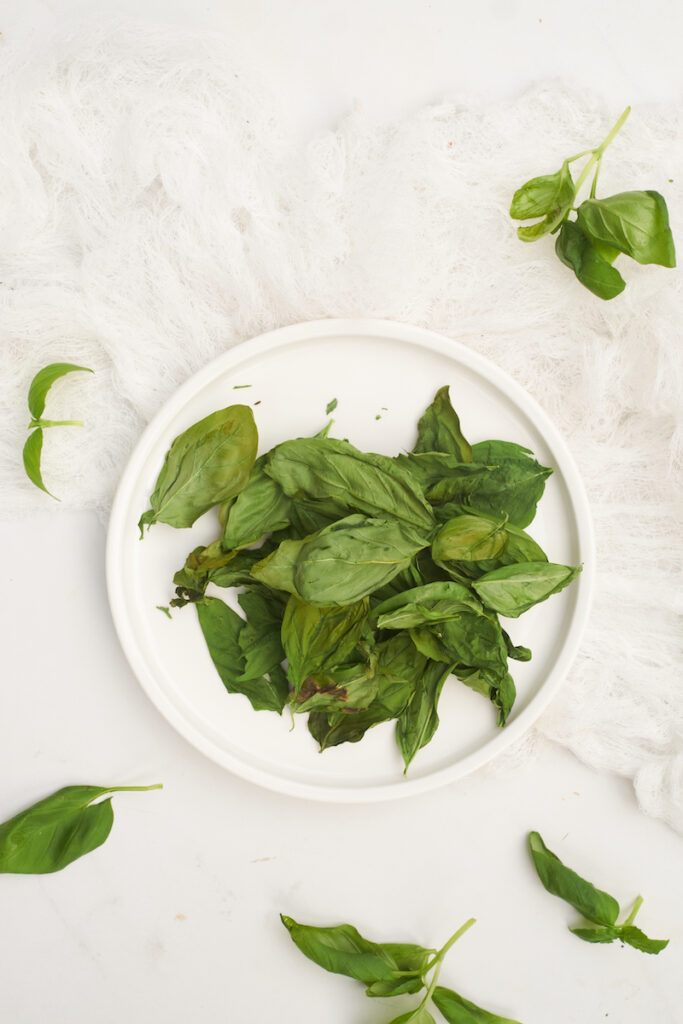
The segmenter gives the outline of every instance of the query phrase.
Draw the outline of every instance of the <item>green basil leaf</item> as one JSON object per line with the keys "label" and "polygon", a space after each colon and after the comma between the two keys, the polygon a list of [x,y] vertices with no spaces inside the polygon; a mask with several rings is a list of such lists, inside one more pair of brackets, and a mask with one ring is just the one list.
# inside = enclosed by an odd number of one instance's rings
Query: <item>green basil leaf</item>
{"label": "green basil leaf", "polygon": [[203,602],[196,605],[200,624],[211,658],[224,686],[229,693],[240,693],[247,697],[255,710],[271,710],[281,713],[288,696],[287,689],[282,686],[281,676],[277,672],[272,680],[264,676],[251,679],[244,679],[245,660],[240,641],[240,634],[245,625],[244,620],[218,598],[206,597]]}
{"label": "green basil leaf", "polygon": [[571,583],[581,571],[582,566],[574,567],[545,562],[511,564],[486,574],[472,584],[475,591],[485,605],[498,613],[507,617],[517,617],[536,604],[559,592]]}
{"label": "green basil leaf", "polygon": [[303,495],[316,501],[333,500],[345,510],[378,517],[388,516],[412,527],[428,531],[434,526],[434,517],[414,478],[389,457],[360,451],[347,442],[324,438],[302,438],[285,442],[273,449],[265,465],[266,472],[279,483],[285,494],[295,497]]}
{"label": "green basil leaf", "polygon": [[404,994],[415,994],[424,988],[423,976],[431,959],[437,951],[433,949],[426,949],[420,945],[401,943],[383,943],[380,947],[395,960],[399,971],[404,972],[413,972],[413,977],[405,976],[389,980],[373,982],[366,990],[366,995],[373,997],[392,997]]}
{"label": "green basil leaf", "polygon": [[496,522],[488,518],[469,514],[457,516],[443,525],[434,539],[431,550],[432,557],[437,563],[444,560],[467,561],[477,561],[482,559],[499,558],[507,548],[508,538],[504,520]]}
{"label": "green basil leaf", "polygon": [[605,300],[612,299],[624,290],[625,282],[618,270],[612,266],[576,223],[572,221],[565,221],[555,242],[555,251],[560,260],[574,272],[578,280],[595,295]]}
{"label": "green basil leaf", "polygon": [[30,386],[28,396],[28,407],[33,418],[39,420],[44,412],[47,395],[53,383],[58,379],[72,372],[94,372],[92,369],[74,364],[66,363],[54,363],[46,366],[35,375]]}
{"label": "green basil leaf", "polygon": [[145,791],[162,787],[158,784],[153,786],[125,787],[68,786],[61,789],[16,815],[0,825],[0,873],[42,874],[56,872],[104,843],[112,828],[114,817],[110,798],[94,805],[93,801],[104,795],[124,791]]}
{"label": "green basil leaf", "polygon": [[439,1010],[450,1024],[519,1024],[519,1022],[489,1012],[477,1006],[451,990],[441,986],[436,986],[432,996],[433,1001]]}
{"label": "green basil leaf", "polygon": [[290,917],[281,914],[281,919],[295,944],[304,955],[327,971],[348,976],[369,985],[376,981],[395,979],[398,970],[396,962],[381,946],[366,939],[353,926],[346,924],[330,927],[307,926],[296,922]]}
{"label": "green basil leaf", "polygon": [[538,502],[543,494],[546,480],[553,470],[539,464],[528,449],[511,442],[493,440],[476,443],[472,448],[474,462],[496,468],[480,477],[479,484],[470,499],[471,510],[498,518],[506,516],[511,524],[523,529],[533,520]]}
{"label": "green basil leaf", "polygon": [[309,603],[324,606],[352,604],[373,592],[409,566],[413,556],[428,543],[426,537],[397,520],[387,521],[352,514],[302,541],[284,541],[276,552],[253,567],[252,575],[265,584],[295,594]]}
{"label": "green basil leaf", "polygon": [[306,678],[291,709],[297,713],[325,711],[329,714],[340,712],[355,712],[367,709],[378,695],[379,683],[370,666],[363,664],[354,664],[331,669],[330,673],[319,673]]}
{"label": "green basil leaf", "polygon": [[430,452],[441,452],[456,456],[463,463],[472,462],[472,449],[462,433],[459,419],[450,401],[448,386],[444,386],[437,391],[433,401],[418,422],[418,439],[413,449],[415,453]]}
{"label": "green basil leaf", "polygon": [[528,838],[530,850],[536,870],[542,883],[548,892],[561,898],[571,905],[588,920],[600,925],[609,926],[615,925],[619,911],[619,905],[613,897],[595,887],[572,870],[565,866],[558,857],[547,848],[538,832],[530,832]]}
{"label": "green basil leaf", "polygon": [[241,491],[247,483],[256,457],[258,436],[251,409],[242,405],[235,405],[213,413],[198,422],[176,437],[167,453],[150,500],[151,508],[142,515],[139,524],[142,536],[143,527],[162,522],[178,528],[189,527],[203,514],[215,505],[221,504]]}
{"label": "green basil leaf", "polygon": [[282,641],[289,664],[288,675],[296,697],[308,676],[316,676],[347,660],[359,641],[367,618],[369,605],[366,598],[346,606],[319,607],[309,604],[292,595],[287,603],[282,624]]}
{"label": "green basil leaf", "polygon": [[226,521],[223,539],[223,546],[225,550],[240,548],[258,541],[267,533],[278,531],[288,526],[291,520],[292,499],[284,494],[278,483],[265,473],[264,466],[266,456],[261,456],[255,463],[246,487],[241,491],[230,508]]}
{"label": "green basil leaf", "polygon": [[515,646],[507,632],[503,630],[503,636],[505,641],[508,657],[521,662],[526,662],[530,661],[532,657],[532,653],[530,649],[524,646]]}
{"label": "green basil leaf", "polygon": [[537,217],[548,217],[552,221],[559,213],[568,211],[574,204],[575,190],[567,160],[555,174],[536,177],[528,181],[514,193],[510,209],[510,216],[514,219],[525,220]]}
{"label": "green basil leaf", "polygon": [[516,687],[512,677],[504,666],[491,666],[484,668],[473,668],[465,666],[456,666],[453,671],[459,680],[471,689],[487,697],[498,711],[497,724],[500,728],[505,725],[516,698]]}
{"label": "green basil leaf", "polygon": [[434,622],[442,622],[451,618],[460,618],[463,612],[470,610],[480,615],[482,611],[481,604],[468,588],[458,583],[449,581],[439,581],[404,591],[384,601],[373,610],[372,619],[380,629],[408,629]]}
{"label": "green basil leaf", "polygon": [[651,939],[637,927],[632,925],[623,925],[618,930],[618,936],[619,940],[642,952],[655,955],[662,951],[669,944],[669,940],[661,940]]}
{"label": "green basil leaf", "polygon": [[401,453],[393,459],[401,468],[412,475],[423,490],[429,502],[435,505],[451,502],[466,503],[472,493],[476,490],[481,478],[491,472],[491,467],[473,463],[460,461],[459,456],[440,452],[422,452],[420,453]]}
{"label": "green basil leaf", "polygon": [[578,937],[587,942],[597,944],[608,944],[613,942],[619,935],[619,930],[617,927],[605,926],[601,926],[593,928],[570,928],[569,930]]}
{"label": "green basil leaf", "polygon": [[[281,631],[285,607],[284,600],[263,588],[249,590],[239,595],[238,600],[247,620],[239,633],[239,643],[243,657],[243,670],[237,681],[244,682],[267,674],[284,660],[285,654],[281,639]],[[284,699],[288,697],[288,687],[284,693]]]}
{"label": "green basil leaf", "polygon": [[603,199],[588,199],[579,206],[577,216],[577,226],[591,239],[619,250],[642,264],[656,264],[671,268],[676,266],[674,241],[669,225],[668,211],[664,198],[657,191],[631,191],[617,194]]}
{"label": "green basil leaf", "polygon": [[429,661],[422,676],[418,681],[413,698],[397,720],[396,739],[403,758],[406,771],[418,751],[428,744],[434,736],[439,724],[437,709],[439,699],[444,683],[451,673],[452,666],[444,667],[443,663]]}
{"label": "green basil leaf", "polygon": [[507,669],[507,649],[499,622],[482,608],[465,608],[456,618],[447,619],[422,627],[411,629],[410,634],[417,648],[427,657],[447,663],[496,670]]}
{"label": "green basil leaf", "polygon": [[417,1008],[392,1020],[389,1024],[435,1024],[434,1018],[426,1007],[420,1004]]}
{"label": "green basil leaf", "polygon": [[26,474],[31,482],[50,496],[59,501],[60,499],[47,490],[42,478],[41,467],[41,458],[43,439],[43,431],[41,427],[33,430],[29,435],[23,449],[23,462]]}
{"label": "green basil leaf", "polygon": [[338,403],[338,399],[335,397],[328,402],[325,409],[326,415],[330,415],[337,407]]}

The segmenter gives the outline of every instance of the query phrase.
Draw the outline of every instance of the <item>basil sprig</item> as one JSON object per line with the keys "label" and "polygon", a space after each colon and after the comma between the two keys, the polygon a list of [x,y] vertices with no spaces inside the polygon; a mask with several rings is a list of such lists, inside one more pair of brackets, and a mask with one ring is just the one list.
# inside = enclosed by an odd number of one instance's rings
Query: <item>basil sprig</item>
{"label": "basil sprig", "polygon": [[42,418],[48,393],[55,381],[72,372],[95,372],[89,368],[69,363],[60,362],[47,365],[34,376],[29,389],[28,398],[28,407],[32,417],[28,427],[30,433],[23,450],[23,461],[25,472],[33,484],[56,500],[60,500],[47,489],[42,478],[41,461],[44,433],[44,429],[60,426],[84,426],[81,420],[51,420]]}
{"label": "basil sprig", "polygon": [[99,800],[104,795],[126,791],[145,791],[162,788],[161,784],[146,786],[99,787],[86,785],[66,786],[31,806],[0,825],[0,873],[40,874],[51,873],[61,870],[75,860],[97,848],[105,842],[113,826],[114,816],[111,799]]}
{"label": "basil sprig", "polygon": [[638,896],[630,913],[621,925],[616,923],[621,909],[615,898],[596,887],[569,868],[546,846],[538,832],[530,832],[528,839],[529,847],[536,870],[546,890],[567,902],[596,927],[570,927],[571,932],[587,942],[604,944],[619,941],[646,953],[657,954],[668,945],[668,940],[649,939],[633,922],[643,901],[642,897]]}
{"label": "basil sprig", "polygon": [[[396,740],[406,768],[437,731],[439,698],[451,675],[492,702],[502,727],[515,701],[515,686],[507,660],[529,660],[530,649],[514,643],[502,627],[499,615],[515,618],[572,582],[580,568],[553,564],[525,529],[534,517],[551,470],[539,464],[529,450],[509,441],[487,440],[469,444],[445,387],[441,387],[419,420],[414,451],[395,457],[359,450],[348,441],[328,437],[328,427],[313,437],[287,440],[256,458],[257,438],[250,411],[244,406],[229,407],[198,422],[173,442],[141,525],[157,520],[184,527],[210,507],[217,507],[221,535],[205,547],[194,548],[174,578],[177,593],[170,606],[196,603],[200,626],[217,673],[229,693],[243,694],[255,709],[309,715],[308,728],[321,749],[359,740],[378,723],[396,721]],[[242,615],[206,589],[210,586],[244,588],[238,599]]]}
{"label": "basil sprig", "polygon": [[[598,297],[608,300],[621,293],[625,287],[625,281],[614,265],[615,260],[621,253],[642,264],[657,264],[671,269],[676,266],[674,240],[670,229],[667,205],[662,195],[653,190],[624,192],[600,199],[596,198],[597,183],[604,153],[623,125],[630,111],[628,106],[600,146],[568,158],[556,173],[531,179],[514,193],[509,215],[518,221],[539,218],[534,224],[517,227],[520,240],[532,242],[550,233],[557,233],[555,251],[560,260],[573,271],[580,282]],[[593,176],[589,197],[577,206],[577,196],[592,171]],[[585,158],[586,162],[574,182],[568,165]]]}
{"label": "basil sprig", "polygon": [[363,937],[353,925],[345,924],[329,927],[318,927],[301,924],[282,914],[281,919],[295,944],[304,955],[327,971],[352,978],[364,984],[367,996],[388,998],[406,994],[424,993],[419,1003],[412,1010],[391,1019],[390,1024],[436,1024],[431,1008],[436,1008],[449,1024],[519,1024],[509,1018],[504,1018],[481,1008],[453,991],[437,984],[445,957],[454,944],[476,921],[471,917],[449,939],[439,951],[412,943],[375,943]]}

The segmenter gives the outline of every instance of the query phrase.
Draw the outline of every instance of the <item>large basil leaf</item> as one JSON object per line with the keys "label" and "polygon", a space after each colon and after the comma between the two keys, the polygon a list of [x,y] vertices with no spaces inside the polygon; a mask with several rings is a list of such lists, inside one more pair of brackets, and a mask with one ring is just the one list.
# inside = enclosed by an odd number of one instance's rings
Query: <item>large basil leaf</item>
{"label": "large basil leaf", "polygon": [[408,567],[413,556],[428,543],[425,536],[396,520],[390,521],[369,518],[352,514],[303,541],[284,541],[277,551],[253,568],[252,575],[265,584],[294,594],[313,605],[347,605],[359,600],[386,583]]}
{"label": "large basil leaf", "polygon": [[573,205],[575,197],[575,190],[567,160],[555,174],[536,177],[528,181],[514,193],[510,209],[510,215],[513,219],[525,220],[537,217],[546,217],[543,234],[552,230],[557,218],[565,215]]}
{"label": "large basil leaf", "polygon": [[265,473],[264,466],[266,456],[261,456],[255,463],[250,477],[246,486],[237,497],[228,512],[223,539],[223,547],[227,550],[243,547],[259,540],[267,533],[281,530],[290,524],[292,499],[284,494],[278,483]]}
{"label": "large basil leaf", "polygon": [[483,1009],[465,999],[454,991],[441,986],[436,986],[432,996],[433,1002],[450,1024],[518,1024],[520,1023],[509,1018],[504,1018]]}
{"label": "large basil leaf", "polygon": [[74,364],[58,362],[44,366],[34,377],[29,388],[28,399],[29,410],[34,420],[40,420],[45,408],[47,394],[55,381],[72,372],[94,372],[92,369]]}
{"label": "large basil leaf", "polygon": [[486,574],[472,584],[474,589],[485,605],[502,615],[509,617],[517,617],[530,608],[562,590],[581,572],[581,566],[575,567],[545,562],[531,562],[504,566]]}
{"label": "large basil leaf", "polygon": [[459,419],[450,401],[448,385],[438,390],[432,402],[418,422],[418,438],[414,448],[414,453],[429,452],[441,452],[454,455],[463,463],[472,462],[472,449],[462,433]]}
{"label": "large basil leaf", "polygon": [[618,270],[605,259],[598,249],[574,221],[566,221],[562,226],[555,243],[555,251],[560,260],[573,271],[580,282],[597,296],[605,300],[612,299],[624,290],[625,282]]}
{"label": "large basil leaf", "polygon": [[416,686],[414,695],[410,703],[397,720],[396,739],[404,761],[406,771],[418,751],[429,743],[438,727],[439,721],[437,710],[438,702],[444,684],[451,672],[452,666],[445,666],[440,662],[429,661]]}
{"label": "large basil leaf", "polygon": [[600,925],[609,926],[615,925],[619,912],[619,906],[616,900],[607,893],[598,889],[563,864],[559,858],[547,848],[538,832],[531,832],[528,837],[529,847],[536,870],[542,883],[548,892],[561,898],[572,906],[588,920]]}
{"label": "large basil leaf", "polygon": [[345,975],[369,985],[374,982],[394,979],[399,971],[396,961],[383,947],[366,939],[351,925],[347,924],[331,927],[319,927],[303,925],[282,914],[281,919],[295,944],[304,955],[329,972]]}
{"label": "large basil leaf", "polygon": [[553,471],[539,464],[528,449],[511,442],[493,440],[476,443],[472,448],[474,462],[495,467],[491,472],[482,476],[478,485],[470,499],[470,504],[475,511],[495,517],[507,516],[510,523],[523,529],[533,520],[538,502],[542,496],[547,478]]}
{"label": "large basil leaf", "polygon": [[98,803],[92,803],[103,795],[124,791],[143,791],[162,788],[160,784],[149,786],[101,787],[82,785],[64,787],[16,815],[0,825],[0,873],[44,874],[59,871],[75,860],[102,845],[110,833],[114,819],[111,797]]}
{"label": "large basil leaf", "polygon": [[265,676],[244,680],[245,658],[239,639],[246,622],[218,598],[206,597],[203,602],[196,605],[200,624],[211,658],[227,691],[231,693],[241,693],[247,697],[255,710],[272,710],[280,714],[287,700],[289,690],[282,680],[282,675],[276,672],[271,680]]}
{"label": "large basil leaf", "polygon": [[676,265],[674,241],[670,228],[666,202],[659,192],[649,190],[624,192],[602,199],[588,199],[579,206],[577,216],[577,226],[591,239],[619,250],[642,264],[656,264],[671,268]]}
{"label": "large basil leaf", "polygon": [[239,493],[247,483],[256,457],[258,437],[251,408],[241,405],[235,405],[213,413],[193,425],[175,439],[167,453],[150,500],[151,508],[140,517],[139,525],[142,535],[144,527],[159,521],[178,528],[189,527],[206,511]]}
{"label": "large basil leaf", "polygon": [[466,561],[470,562],[485,559],[500,558],[508,545],[508,534],[505,528],[505,520],[497,521],[470,514],[457,516],[443,525],[434,539],[431,550],[432,558],[437,562],[445,560]]}
{"label": "large basil leaf", "polygon": [[372,619],[380,629],[408,629],[435,622],[442,622],[450,618],[460,618],[463,612],[472,611],[480,615],[482,611],[481,604],[468,588],[455,582],[447,581],[440,581],[431,583],[405,591],[384,601],[373,610]]}
{"label": "large basil leaf", "polygon": [[296,696],[307,678],[329,670],[335,665],[339,665],[348,660],[359,641],[368,613],[369,603],[366,598],[350,605],[326,607],[314,606],[292,595],[287,603],[282,624],[282,641],[289,664],[289,678]]}
{"label": "large basil leaf", "polygon": [[324,438],[303,438],[286,442],[273,449],[265,465],[266,472],[279,483],[284,492],[293,497],[304,495],[316,501],[332,499],[345,510],[378,517],[386,516],[427,532],[434,526],[434,518],[430,507],[421,494],[414,478],[389,457],[360,451],[347,442]]}

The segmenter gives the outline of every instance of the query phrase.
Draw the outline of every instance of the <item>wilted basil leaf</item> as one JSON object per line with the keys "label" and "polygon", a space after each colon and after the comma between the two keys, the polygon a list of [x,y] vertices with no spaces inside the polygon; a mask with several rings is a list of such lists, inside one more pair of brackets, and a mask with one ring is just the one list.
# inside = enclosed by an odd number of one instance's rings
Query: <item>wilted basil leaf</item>
{"label": "wilted basil leaf", "polygon": [[281,631],[285,607],[285,603],[279,594],[262,588],[252,588],[239,595],[238,600],[247,620],[239,633],[239,643],[243,657],[243,668],[237,682],[243,682],[254,679],[269,673],[284,660],[285,654],[281,639]]}
{"label": "wilted basil leaf", "polygon": [[656,264],[671,268],[676,266],[674,242],[669,225],[668,211],[664,198],[657,191],[631,191],[621,193],[602,199],[588,199],[579,206],[577,216],[577,226],[590,238],[617,249],[642,264]]}
{"label": "wilted basil leaf", "polygon": [[418,438],[414,448],[414,453],[439,452],[454,455],[463,463],[472,462],[472,450],[462,433],[459,419],[450,401],[448,386],[444,386],[437,391],[432,404],[428,407],[418,423]]}
{"label": "wilted basil leaf", "polygon": [[580,282],[598,297],[608,301],[621,293],[625,287],[625,282],[618,270],[607,261],[575,221],[565,221],[555,242],[555,251],[560,260],[573,271]]}
{"label": "wilted basil leaf", "polygon": [[511,711],[516,697],[516,689],[513,678],[504,666],[489,666],[485,668],[474,668],[463,666],[456,666],[453,670],[458,679],[471,689],[487,697],[498,711],[497,723],[500,727],[504,726]]}
{"label": "wilted basil leaf", "polygon": [[613,897],[597,888],[563,864],[559,858],[547,848],[538,832],[530,832],[528,838],[529,846],[536,870],[546,890],[564,900],[572,906],[588,920],[603,926],[614,926],[619,913],[619,905]]}
{"label": "wilted basil leaf", "polygon": [[433,1002],[450,1024],[519,1024],[519,1022],[493,1014],[477,1006],[451,990],[441,986],[436,986],[432,996]]}
{"label": "wilted basil leaf", "polygon": [[474,611],[476,615],[482,613],[481,604],[468,588],[458,583],[450,581],[439,581],[404,591],[384,601],[373,610],[372,619],[380,629],[408,629],[434,622],[442,622],[452,618],[460,618],[465,611]]}
{"label": "wilted basil leaf", "polygon": [[282,640],[289,663],[289,677],[296,697],[308,676],[315,676],[347,661],[358,643],[368,614],[368,600],[364,599],[350,605],[327,607],[314,606],[292,595],[287,604],[282,625]]}
{"label": "wilted basil leaf", "polygon": [[16,815],[0,825],[0,873],[42,874],[59,871],[78,858],[102,845],[110,833],[114,819],[111,798],[97,803],[92,802],[105,795],[123,791],[144,791],[162,788],[160,784],[150,786],[116,787],[70,786],[61,789]]}
{"label": "wilted basil leaf", "polygon": [[545,562],[520,563],[502,567],[486,574],[472,584],[474,589],[485,605],[502,615],[509,617],[517,617],[530,608],[565,588],[581,571],[582,566],[574,567]]}
{"label": "wilted basil leaf", "polygon": [[379,945],[364,938],[355,927],[347,924],[331,927],[318,927],[299,924],[290,917],[281,914],[281,919],[292,939],[302,953],[325,970],[350,977],[369,985],[377,981],[395,979],[399,969],[394,958]]}
{"label": "wilted basil leaf", "polygon": [[200,515],[237,494],[243,489],[249,478],[256,456],[258,437],[251,408],[241,405],[235,405],[211,414],[193,425],[175,439],[167,453],[150,500],[151,508],[141,516],[139,523],[141,534],[145,525],[150,526],[157,521],[179,528],[191,526]]}

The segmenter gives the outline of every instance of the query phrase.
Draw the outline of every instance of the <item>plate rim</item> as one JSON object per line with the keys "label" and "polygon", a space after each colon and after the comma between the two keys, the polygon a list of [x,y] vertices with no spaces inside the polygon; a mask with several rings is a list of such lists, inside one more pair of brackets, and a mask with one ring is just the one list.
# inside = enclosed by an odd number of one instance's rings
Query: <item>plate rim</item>
{"label": "plate rim", "polygon": [[[559,690],[578,651],[591,606],[595,575],[595,539],[589,503],[579,470],[569,448],[554,423],[535,398],[494,362],[458,341],[425,328],[386,319],[362,318],[326,318],[292,324],[271,330],[236,345],[209,362],[176,389],[143,430],[128,459],[117,485],[108,524],[105,555],[106,588],[114,627],[130,669],[151,702],[181,736],[203,754],[241,778],[281,794],[330,803],[368,803],[416,795],[445,786],[486,765],[518,739],[535,723]],[[543,684],[516,719],[474,751],[454,763],[414,779],[406,778],[373,785],[320,785],[283,777],[252,765],[218,746],[178,710],[148,668],[128,623],[123,581],[117,570],[124,540],[123,525],[130,496],[151,447],[157,442],[159,434],[198,392],[220,374],[245,360],[292,343],[338,334],[369,336],[415,344],[454,359],[504,391],[521,411],[531,418],[552,451],[569,490],[583,564],[574,611],[561,650]]]}

